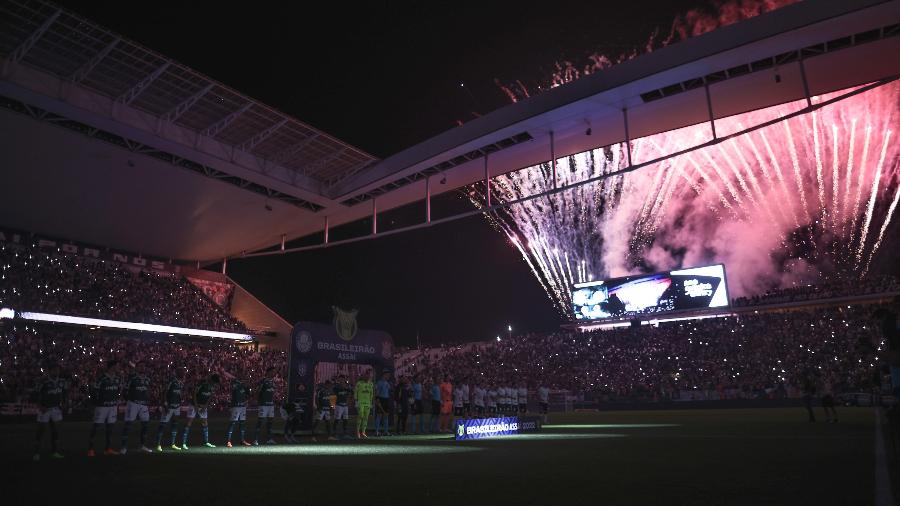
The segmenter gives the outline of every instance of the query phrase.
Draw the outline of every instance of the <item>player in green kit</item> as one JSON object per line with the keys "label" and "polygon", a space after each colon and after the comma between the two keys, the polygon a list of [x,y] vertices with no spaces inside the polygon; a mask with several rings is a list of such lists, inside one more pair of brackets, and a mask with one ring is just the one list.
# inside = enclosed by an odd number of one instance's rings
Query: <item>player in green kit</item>
{"label": "player in green kit", "polygon": [[178,423],[177,419],[180,414],[182,405],[182,391],[184,387],[184,380],[186,373],[185,369],[180,367],[175,370],[173,375],[166,387],[163,393],[164,407],[162,415],[159,422],[157,433],[157,451],[162,452],[162,437],[167,423],[168,425],[171,437],[171,447],[174,451],[183,449],[176,443],[178,431]]}
{"label": "player in green kit", "polygon": [[188,419],[184,431],[182,441],[182,450],[188,450],[188,442],[191,425],[195,417],[199,415],[201,422],[204,445],[210,448],[215,448],[216,446],[209,442],[208,407],[213,394],[220,384],[220,380],[218,374],[212,374],[200,382],[196,388],[192,405],[188,406],[187,417]]}
{"label": "player in green kit", "polygon": [[141,424],[140,438],[141,450],[146,453],[152,453],[151,449],[146,446],[146,438],[149,422],[149,414],[148,401],[150,381],[147,375],[146,367],[142,362],[133,365],[134,371],[128,378],[125,389],[126,407],[124,418],[124,424],[121,435],[121,454],[125,455],[127,451],[129,430],[132,422],[139,420]]}
{"label": "player in green kit", "polygon": [[366,431],[369,414],[372,407],[374,392],[374,385],[371,379],[371,371],[366,371],[356,384],[353,393],[357,409],[357,414],[356,433],[357,439],[364,438],[368,438]]}
{"label": "player in green kit", "polygon": [[349,379],[345,374],[340,374],[333,389],[335,397],[334,432],[337,433],[337,427],[338,421],[342,423],[341,439],[347,438],[348,411],[349,413],[348,404],[349,398],[353,392],[349,384]]}
{"label": "player in green kit", "polygon": [[119,453],[111,447],[111,443],[113,427],[116,421],[118,405],[121,387],[118,375],[118,363],[114,360],[105,362],[105,371],[96,381],[92,387],[92,396],[94,403],[94,409],[93,424],[91,428],[87,456],[95,457],[94,438],[100,427],[105,425],[105,455],[119,455]]}
{"label": "player in green kit", "polygon": [[327,437],[330,441],[337,439],[333,436],[334,414],[334,391],[332,382],[330,379],[317,386],[315,394],[315,404],[316,412],[311,431],[311,441],[315,442],[317,440],[315,436],[317,427],[320,421],[325,421]]}
{"label": "player in green kit", "polygon": [[250,390],[239,378],[232,379],[230,418],[230,422],[227,433],[227,438],[226,447],[233,448],[232,439],[232,435],[236,424],[239,430],[241,443],[245,446],[252,446],[245,438],[245,429],[247,402]]}
{"label": "player in green kit", "polygon": [[[265,372],[265,376],[261,381],[257,390],[258,398],[258,413],[254,440],[252,444],[257,447],[261,441],[266,441],[266,444],[277,444],[272,435],[272,425],[274,420],[275,412],[274,400],[276,387],[274,381],[276,371],[274,367],[268,367]],[[261,430],[264,418],[266,420],[265,427],[267,440],[261,438]]]}
{"label": "player in green kit", "polygon": [[37,417],[37,431],[35,443],[35,451],[33,460],[40,461],[40,451],[45,430],[48,425],[50,430],[51,458],[64,458],[58,451],[58,437],[57,424],[62,421],[62,405],[64,401],[64,395],[67,388],[67,382],[62,378],[60,364],[52,363],[48,368],[47,375],[41,379],[35,390],[38,398],[39,411]]}

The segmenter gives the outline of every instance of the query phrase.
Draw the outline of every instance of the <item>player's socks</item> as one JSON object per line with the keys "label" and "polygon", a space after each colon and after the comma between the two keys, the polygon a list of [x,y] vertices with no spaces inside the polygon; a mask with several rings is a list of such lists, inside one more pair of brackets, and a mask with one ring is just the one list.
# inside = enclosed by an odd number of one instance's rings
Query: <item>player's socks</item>
{"label": "player's socks", "polygon": [[234,429],[235,423],[233,420],[229,425],[227,431],[227,443],[231,443],[233,431]]}
{"label": "player's socks", "polygon": [[246,437],[245,439],[246,434],[245,427],[245,423],[242,419],[238,424],[241,441],[246,442]]}
{"label": "player's socks", "polygon": [[50,428],[51,442],[51,451],[53,455],[58,455],[57,448],[58,450],[58,441],[59,437],[57,428],[56,423],[50,420],[49,424]]}
{"label": "player's socks", "polygon": [[142,448],[146,448],[146,436],[148,431],[148,427],[149,423],[147,422],[141,422],[141,426],[140,441]]}
{"label": "player's socks", "polygon": [[89,449],[92,453],[93,452],[94,442],[94,438],[98,429],[99,424],[94,423],[96,424],[92,424],[90,432],[89,443]]}
{"label": "player's socks", "polygon": [[37,429],[35,441],[35,456],[38,458],[34,460],[39,460],[39,455],[41,444],[43,438],[44,428],[44,423],[37,423]]}
{"label": "player's socks", "polygon": [[202,435],[204,444],[209,445],[209,427],[204,425],[202,428]]}
{"label": "player's socks", "polygon": [[262,424],[262,418],[258,417],[256,423],[255,429],[254,440],[257,441],[260,439],[260,435]]}
{"label": "player's socks", "polygon": [[172,445],[175,445],[177,439],[178,431],[179,431],[177,426],[178,425],[173,422],[171,425],[171,441]]}
{"label": "player's socks", "polygon": [[185,426],[182,439],[182,446],[187,446],[187,442],[189,438],[190,428],[190,426]]}
{"label": "player's socks", "polygon": [[164,430],[164,426],[162,422],[160,422],[157,429],[157,446],[161,446],[162,437]]}
{"label": "player's socks", "polygon": [[106,424],[105,437],[105,441],[107,450],[108,452],[111,448],[111,443],[113,428],[113,424],[109,423]]}
{"label": "player's socks", "polygon": [[131,422],[125,422],[123,426],[121,438],[121,447],[126,449],[127,445],[128,436],[130,429]]}

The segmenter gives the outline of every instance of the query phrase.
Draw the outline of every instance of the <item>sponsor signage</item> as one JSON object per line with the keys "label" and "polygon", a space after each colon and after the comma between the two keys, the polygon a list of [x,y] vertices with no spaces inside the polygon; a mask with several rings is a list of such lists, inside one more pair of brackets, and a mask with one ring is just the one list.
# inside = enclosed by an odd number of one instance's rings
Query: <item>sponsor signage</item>
{"label": "sponsor signage", "polygon": [[502,417],[498,418],[470,419],[461,419],[456,421],[455,439],[458,441],[464,440],[503,436],[519,434],[525,432],[532,432],[540,430],[540,419],[537,417]]}
{"label": "sponsor signage", "polygon": [[180,272],[180,266],[165,260],[150,258],[139,255],[106,249],[71,241],[62,241],[54,238],[0,228],[0,242],[21,246],[32,245],[42,249],[54,249],[61,253],[67,253],[101,260],[118,262],[126,265],[163,272],[176,273]]}

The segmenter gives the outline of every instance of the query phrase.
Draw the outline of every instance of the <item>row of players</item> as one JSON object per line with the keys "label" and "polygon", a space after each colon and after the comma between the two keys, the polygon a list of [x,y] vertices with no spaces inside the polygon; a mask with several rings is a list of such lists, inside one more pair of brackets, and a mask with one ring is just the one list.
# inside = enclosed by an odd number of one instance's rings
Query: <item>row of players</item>
{"label": "row of players", "polygon": [[[425,432],[425,402],[430,399],[431,407],[428,432],[450,432],[450,417],[479,416],[527,411],[527,387],[486,388],[476,384],[473,389],[465,382],[454,387],[449,377],[439,384],[430,380],[424,385],[419,379],[402,378],[395,386],[386,370],[375,384],[366,372],[351,391],[347,375],[339,375],[336,382],[328,380],[315,388],[313,405],[315,413],[312,432],[314,442],[319,423],[324,421],[328,438],[336,439],[336,422],[343,422],[342,434],[346,438],[351,396],[357,409],[356,438],[367,438],[368,415],[374,410],[376,436],[390,435],[390,420],[395,417],[397,432],[406,432],[408,416],[413,416],[412,432]],[[92,386],[91,393],[94,409],[87,454],[90,458],[96,455],[94,440],[100,428],[105,425],[105,455],[117,455],[127,453],[129,432],[134,421],[140,421],[140,451],[152,453],[146,442],[150,419],[149,396],[151,384],[143,364],[137,363],[123,385],[120,379],[120,364],[114,361],[104,363],[104,372]],[[156,451],[162,451],[163,433],[170,433],[170,448],[179,451],[187,450],[190,432],[195,418],[200,418],[203,445],[214,448],[209,437],[208,414],[210,402],[221,381],[217,374],[207,375],[196,387],[188,405],[183,430],[178,427],[178,418],[182,410],[185,370],[177,368],[161,393],[163,408],[156,433]],[[269,367],[256,389],[258,411],[255,434],[252,443],[246,439],[247,404],[251,394],[251,389],[238,378],[231,380],[230,420],[225,445],[233,448],[232,438],[236,428],[240,438],[238,444],[255,447],[262,441],[274,445],[272,430],[275,413],[275,368]],[[47,374],[35,388],[39,408],[34,459],[39,460],[44,435],[49,427],[52,458],[59,458],[57,424],[62,421],[62,410],[67,384],[58,365],[49,365]],[[304,403],[301,398],[285,404],[280,411],[285,421],[284,435],[288,442],[296,442],[295,435],[304,415]],[[126,403],[119,451],[112,447],[113,428],[117,421],[120,398],[124,392]],[[542,413],[546,413],[550,389],[539,387],[538,392]],[[260,437],[265,426],[265,437]]]}
{"label": "row of players", "polygon": [[[374,408],[375,436],[390,435],[391,418],[395,420],[394,429],[399,433],[451,432],[451,417],[479,417],[505,414],[526,413],[528,408],[528,389],[523,383],[518,387],[490,386],[486,388],[477,382],[471,385],[465,380],[455,386],[449,376],[439,383],[430,378],[424,381],[418,376],[414,378],[401,377],[396,384],[392,381],[390,371],[384,371],[380,379],[372,385],[367,374],[358,382],[352,393],[358,411],[356,438],[367,438],[368,412]],[[340,375],[335,383],[328,380],[316,387],[315,402],[316,410],[313,428],[313,440],[319,422],[325,421],[328,437],[334,440],[333,427],[337,422],[343,422],[343,432],[346,437],[347,416],[350,391],[349,383],[346,375]],[[547,414],[550,389],[542,385],[537,391],[541,414]],[[302,407],[295,405],[294,418],[299,419],[302,413]],[[291,438],[295,424],[288,423],[286,437]],[[367,391],[369,384],[374,388],[374,392]],[[430,415],[426,429],[426,414]],[[408,428],[410,417],[412,422]]]}

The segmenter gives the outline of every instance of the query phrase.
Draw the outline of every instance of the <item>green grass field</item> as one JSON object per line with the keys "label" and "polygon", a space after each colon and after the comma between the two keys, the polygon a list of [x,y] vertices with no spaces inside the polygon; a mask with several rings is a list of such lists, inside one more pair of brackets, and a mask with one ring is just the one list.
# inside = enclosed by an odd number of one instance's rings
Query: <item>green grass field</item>
{"label": "green grass field", "polygon": [[[199,449],[199,429],[191,433],[196,450],[145,455],[133,451],[122,457],[84,457],[88,423],[64,423],[61,443],[65,460],[32,462],[33,424],[0,426],[4,468],[4,504],[177,504],[267,504],[276,502],[300,505],[351,504],[597,504],[675,505],[682,504],[841,504],[854,505],[875,504],[875,411],[865,408],[844,408],[839,424],[807,423],[803,410],[778,409],[650,411],[556,414],[542,433],[457,443],[446,436],[417,436],[228,449]],[[212,420],[213,442],[222,443],[226,420]],[[132,431],[132,447],[138,436]]]}

